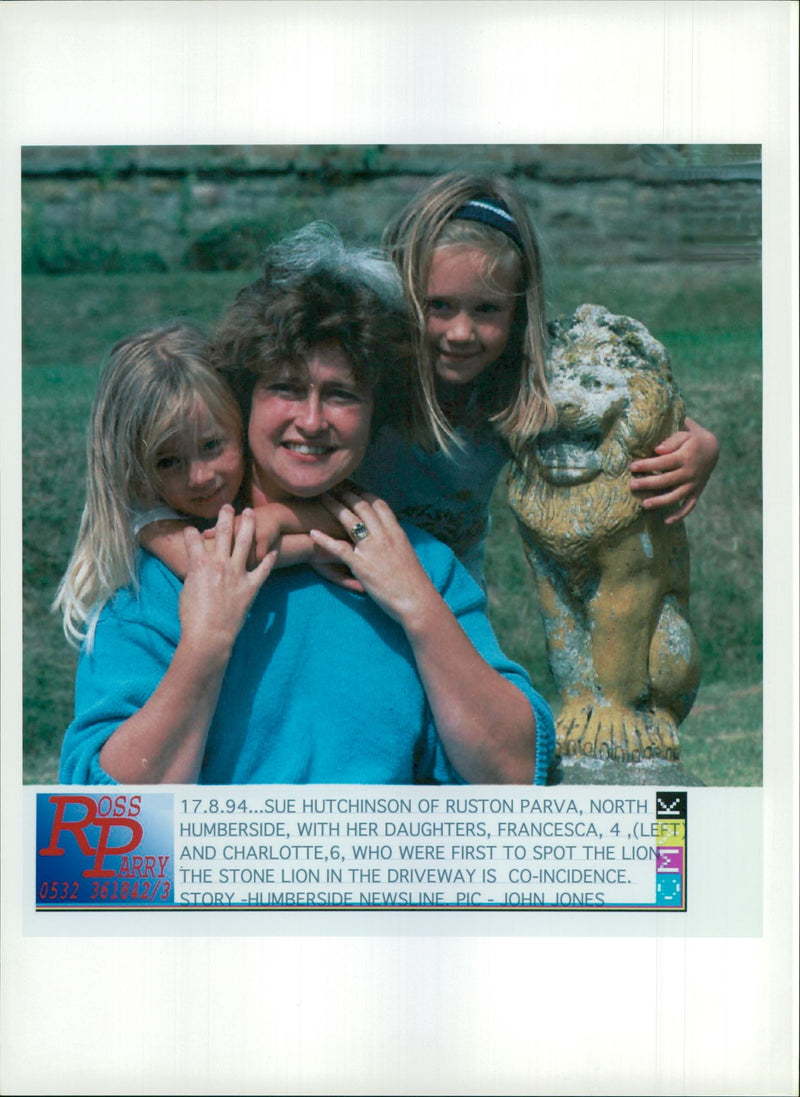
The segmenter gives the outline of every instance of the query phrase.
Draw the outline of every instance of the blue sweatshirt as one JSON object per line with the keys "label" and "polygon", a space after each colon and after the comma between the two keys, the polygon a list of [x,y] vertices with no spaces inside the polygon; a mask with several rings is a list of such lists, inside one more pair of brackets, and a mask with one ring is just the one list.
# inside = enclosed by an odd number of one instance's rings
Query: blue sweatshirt
{"label": "blue sweatshirt", "polygon": [[[463,783],[440,743],[406,633],[369,598],[326,583],[310,568],[298,567],[274,571],[258,594],[234,646],[209,733],[199,781],[206,784],[287,783]],[[140,590],[122,589],[100,614],[92,653],[81,653],[77,674],[75,718],[65,734],[61,759],[60,782],[83,784],[114,783],[99,764],[100,749],[118,726],[142,707],[162,679],[178,643],[180,581],[153,556],[140,553]],[[545,700],[534,690],[525,671],[502,655],[486,615],[483,593],[448,549],[421,531],[407,525],[406,530],[426,570],[480,654],[528,697],[537,718],[536,784],[544,784],[554,745],[553,719]]]}

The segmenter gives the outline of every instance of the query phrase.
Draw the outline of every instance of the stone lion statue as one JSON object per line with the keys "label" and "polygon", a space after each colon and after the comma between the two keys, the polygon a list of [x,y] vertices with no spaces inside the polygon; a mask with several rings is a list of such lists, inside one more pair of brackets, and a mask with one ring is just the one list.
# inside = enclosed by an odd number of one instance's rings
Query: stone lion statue
{"label": "stone lion statue", "polygon": [[528,560],[536,576],[551,669],[563,697],[557,724],[558,752],[633,762],[648,758],[678,759],[677,727],[691,708],[699,681],[699,653],[688,619],[689,561],[685,524],[666,525],[661,513],[645,511],[629,489],[631,460],[651,455],[656,444],[682,425],[684,407],[673,381],[667,352],[639,322],[587,303],[568,318],[553,325],[548,381],[558,416],[556,428],[520,447],[510,475],[510,504],[518,520]]}

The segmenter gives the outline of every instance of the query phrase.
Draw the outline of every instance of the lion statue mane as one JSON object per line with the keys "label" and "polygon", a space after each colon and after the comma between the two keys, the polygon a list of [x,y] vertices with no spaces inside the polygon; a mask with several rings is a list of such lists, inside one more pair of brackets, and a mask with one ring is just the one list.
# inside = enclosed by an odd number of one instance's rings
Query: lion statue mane
{"label": "lion statue mane", "polygon": [[551,669],[563,699],[556,730],[559,753],[634,762],[649,758],[678,759],[677,727],[691,708],[699,681],[699,651],[688,619],[689,555],[684,523],[665,524],[661,511],[646,511],[630,490],[630,461],[652,455],[655,445],[682,426],[684,407],[673,380],[668,353],[639,322],[586,303],[571,316],[552,325],[547,379],[557,414],[556,427],[519,446],[509,476],[509,501],[519,523],[527,559],[535,573]]}

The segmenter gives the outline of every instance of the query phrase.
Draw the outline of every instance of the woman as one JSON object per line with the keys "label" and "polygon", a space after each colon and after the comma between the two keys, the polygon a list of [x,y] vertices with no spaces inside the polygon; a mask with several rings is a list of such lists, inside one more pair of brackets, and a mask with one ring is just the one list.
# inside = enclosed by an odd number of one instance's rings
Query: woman
{"label": "woman", "polygon": [[98,621],[93,652],[81,654],[76,691],[76,718],[65,736],[61,774],[63,782],[280,783],[544,782],[552,751],[552,716],[522,669],[503,657],[488,623],[482,593],[446,547],[413,527],[402,527],[380,499],[352,491],[347,483],[364,454],[377,408],[390,408],[408,371],[404,360],[407,332],[399,288],[387,263],[343,249],[337,237],[311,232],[271,251],[264,277],[242,292],[224,319],[216,346],[248,426],[252,505],[318,499],[351,535],[352,544],[313,530],[313,542],[350,569],[366,593],[324,583],[306,566],[273,571],[274,549],[253,572],[245,568],[253,537],[253,515],[246,511],[234,535],[232,509],[222,510],[209,553],[194,530],[185,531],[190,560],[185,586],[154,557],[143,552],[138,596],[128,589],[108,605]]}

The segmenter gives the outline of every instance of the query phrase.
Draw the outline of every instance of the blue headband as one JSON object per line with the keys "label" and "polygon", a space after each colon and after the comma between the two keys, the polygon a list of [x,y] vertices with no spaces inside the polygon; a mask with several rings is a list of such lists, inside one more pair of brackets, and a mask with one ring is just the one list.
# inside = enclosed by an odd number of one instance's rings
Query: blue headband
{"label": "blue headband", "polygon": [[522,251],[523,243],[521,235],[511,212],[502,200],[482,196],[467,201],[453,214],[451,219],[460,219],[481,222],[506,234]]}

